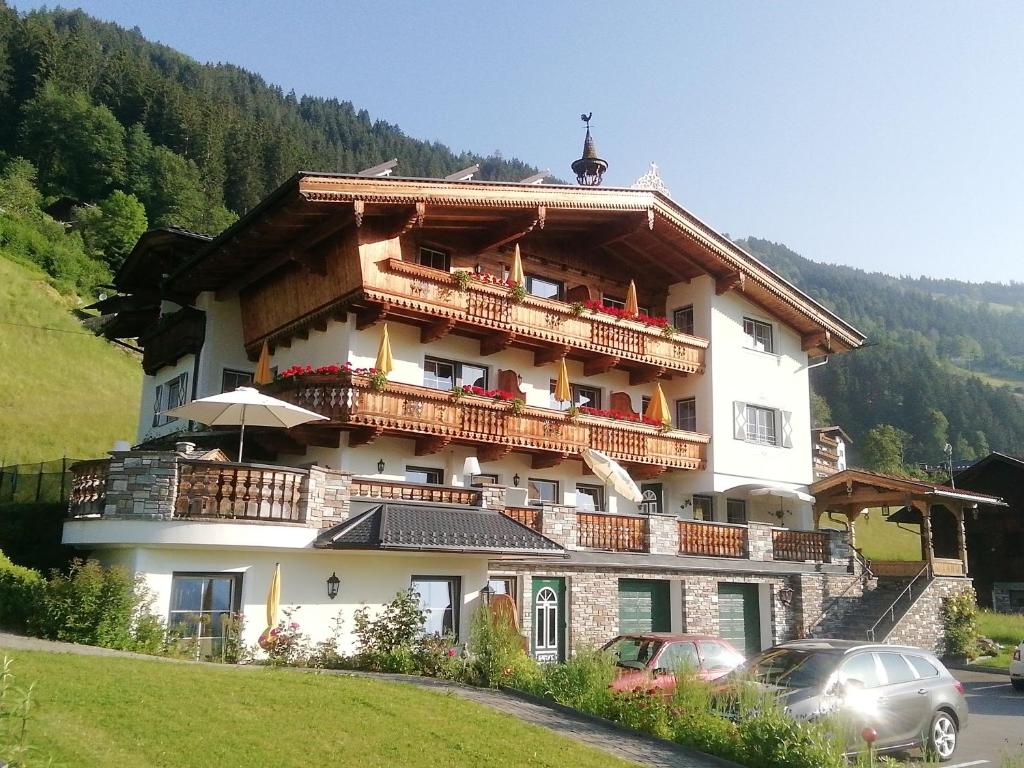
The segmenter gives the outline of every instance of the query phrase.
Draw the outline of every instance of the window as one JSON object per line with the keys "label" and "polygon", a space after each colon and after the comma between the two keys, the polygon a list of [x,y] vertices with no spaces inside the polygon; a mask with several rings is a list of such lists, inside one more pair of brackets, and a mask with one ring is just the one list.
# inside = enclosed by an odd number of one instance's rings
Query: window
{"label": "window", "polygon": [[185,640],[197,639],[204,652],[215,656],[219,653],[224,635],[224,619],[240,609],[242,573],[216,573],[212,574],[196,573],[173,573],[168,628]]}
{"label": "window", "polygon": [[641,415],[646,414],[651,402],[651,396],[641,396]]}
{"label": "window", "polygon": [[488,371],[486,367],[426,356],[424,364],[424,386],[436,389],[449,391],[457,387],[470,386],[475,386],[488,389]]}
{"label": "window", "polygon": [[419,253],[419,259],[421,265],[448,272],[451,265],[450,254],[443,251],[425,247],[421,247]]}
{"label": "window", "polygon": [[701,668],[707,670],[731,669],[744,661],[742,655],[716,642],[699,642],[698,646],[701,657]]}
{"label": "window", "polygon": [[592,507],[594,511],[604,511],[605,507],[605,487],[598,485],[576,484],[577,503],[577,508],[582,508],[584,505],[580,503],[580,497],[583,496],[589,497],[592,501]]}
{"label": "window", "polygon": [[531,502],[537,502],[555,504],[560,503],[559,485],[558,481],[530,478],[528,481],[529,498]]}
{"label": "window", "polygon": [[601,390],[590,386],[570,384],[571,402],[565,403],[555,400],[554,395],[557,380],[549,380],[549,407],[556,410],[564,411],[573,406],[601,409]]}
{"label": "window", "polygon": [[531,275],[526,275],[526,281],[525,286],[528,293],[534,296],[559,300],[562,298],[564,289],[563,283],[556,281]]}
{"label": "window", "polygon": [[881,662],[883,668],[887,679],[887,684],[895,684],[907,682],[916,679],[914,674],[907,660],[897,653],[878,653],[878,657]]}
{"label": "window", "polygon": [[484,482],[488,482],[496,485],[500,484],[500,477],[498,474],[488,473],[481,473],[479,474],[473,475],[472,479],[473,485]]}
{"label": "window", "polygon": [[492,591],[492,594],[496,595],[500,594],[509,596],[515,603],[517,593],[516,589],[517,581],[516,577],[504,576],[489,576],[488,584]]}
{"label": "window", "polygon": [[436,634],[457,636],[459,623],[459,605],[461,601],[461,577],[414,576],[411,578],[411,588],[419,595],[420,609],[425,613],[424,635]]}
{"label": "window", "polygon": [[747,337],[747,346],[752,349],[772,353],[774,352],[773,333],[772,324],[744,317],[743,322],[743,327],[744,333]]}
{"label": "window", "polygon": [[[607,307],[623,310],[625,309],[625,299],[620,299],[608,296],[607,294],[602,294],[602,304]],[[638,312],[642,314],[649,314],[649,308],[638,306]]]}
{"label": "window", "polygon": [[925,678],[936,677],[939,673],[937,668],[927,660],[919,656],[906,656],[905,658],[909,661],[916,671],[919,678]]}
{"label": "window", "polygon": [[182,373],[174,378],[157,387],[155,391],[154,404],[154,410],[152,426],[156,427],[168,424],[176,420],[174,417],[165,416],[160,412],[187,404],[187,389],[188,373]]}
{"label": "window", "polygon": [[874,655],[870,653],[861,653],[846,661],[840,668],[840,682],[844,683],[850,680],[855,680],[861,683],[866,688],[874,688],[879,686],[881,682],[875,662]]}
{"label": "window", "polygon": [[746,441],[767,445],[777,445],[777,439],[775,417],[775,410],[751,405],[746,405]]}
{"label": "window", "polygon": [[689,398],[676,401],[676,427],[681,430],[695,432],[697,428],[696,423],[696,409],[695,398]]}
{"label": "window", "polygon": [[443,473],[441,469],[419,467],[411,466],[407,466],[405,470],[405,481],[413,483],[442,485],[443,483]]}
{"label": "window", "polygon": [[739,499],[727,499],[727,522],[733,524],[746,524],[747,520],[746,501]]}
{"label": "window", "polygon": [[657,662],[657,668],[672,673],[679,671],[692,673],[697,670],[699,663],[696,646],[691,642],[675,642],[669,644],[662,653]]}
{"label": "window", "polygon": [[694,317],[693,306],[691,305],[673,311],[673,324],[677,329],[683,333],[691,335],[694,333]]}
{"label": "window", "polygon": [[693,512],[695,520],[709,521],[713,521],[713,497],[704,495],[694,495],[692,498]]}
{"label": "window", "polygon": [[252,386],[253,374],[252,372],[229,369],[225,368],[222,373],[222,380],[221,393],[233,391],[239,387]]}

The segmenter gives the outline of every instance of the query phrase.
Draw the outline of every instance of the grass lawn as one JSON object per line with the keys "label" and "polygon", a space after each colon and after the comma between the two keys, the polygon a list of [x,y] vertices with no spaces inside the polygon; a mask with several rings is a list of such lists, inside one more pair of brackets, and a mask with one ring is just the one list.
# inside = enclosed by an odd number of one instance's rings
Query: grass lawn
{"label": "grass lawn", "polygon": [[1008,668],[1015,647],[1024,640],[1024,615],[999,613],[989,610],[980,610],[978,617],[978,630],[980,635],[990,638],[1005,646],[999,654],[992,658],[981,662],[988,666]]}
{"label": "grass lawn", "polygon": [[457,697],[392,682],[261,668],[232,668],[1,649],[11,659],[18,686],[36,683],[36,710],[29,726],[32,744],[59,766],[119,768],[249,768],[253,766],[357,768],[434,766],[480,768],[514,766],[627,766],[634,765]]}
{"label": "grass lawn", "polygon": [[[918,526],[904,525],[889,522],[881,513],[881,509],[871,509],[855,521],[856,545],[868,559],[891,561],[921,561],[921,542]],[[823,515],[820,526],[827,528],[843,529],[842,525],[833,522]]]}

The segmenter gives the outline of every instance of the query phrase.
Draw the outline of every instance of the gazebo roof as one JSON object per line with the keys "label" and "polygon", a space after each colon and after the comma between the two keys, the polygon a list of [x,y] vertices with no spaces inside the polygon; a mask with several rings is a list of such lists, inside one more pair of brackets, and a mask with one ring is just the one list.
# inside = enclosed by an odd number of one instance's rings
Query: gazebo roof
{"label": "gazebo roof", "polygon": [[809,491],[816,497],[818,508],[843,507],[864,507],[905,505],[912,501],[921,501],[932,503],[944,500],[962,503],[1006,506],[1004,502],[998,497],[920,480],[893,476],[857,469],[846,469],[817,481],[809,486]]}

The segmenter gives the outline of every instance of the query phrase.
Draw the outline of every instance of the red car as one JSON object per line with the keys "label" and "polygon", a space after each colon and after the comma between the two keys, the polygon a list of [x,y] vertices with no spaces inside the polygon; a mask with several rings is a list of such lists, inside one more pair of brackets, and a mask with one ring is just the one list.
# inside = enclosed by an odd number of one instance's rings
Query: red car
{"label": "red car", "polygon": [[691,669],[703,680],[713,680],[728,673],[744,661],[744,657],[726,640],[711,635],[660,633],[620,635],[601,648],[615,657],[618,674],[611,687],[616,691],[628,691],[638,687],[663,689],[667,693],[675,688],[675,671],[682,669]]}

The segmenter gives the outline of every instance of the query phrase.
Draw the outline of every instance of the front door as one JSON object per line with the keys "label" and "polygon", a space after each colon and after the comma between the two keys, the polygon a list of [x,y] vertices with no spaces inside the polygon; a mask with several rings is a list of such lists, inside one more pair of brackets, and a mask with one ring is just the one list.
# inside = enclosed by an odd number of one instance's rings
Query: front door
{"label": "front door", "polygon": [[719,583],[719,635],[727,640],[735,647],[747,656],[758,654],[762,650],[761,642],[758,586],[754,584]]}
{"label": "front door", "polygon": [[671,630],[669,584],[668,580],[619,579],[619,634],[634,634],[654,632],[666,632]]}
{"label": "front door", "polygon": [[560,662],[565,660],[565,582],[563,578],[532,578],[533,594],[533,614],[532,647],[534,657],[540,662]]}
{"label": "front door", "polygon": [[643,483],[640,487],[642,493],[643,499],[639,505],[641,513],[649,515],[660,514],[664,513],[664,504],[663,485],[660,483]]}

